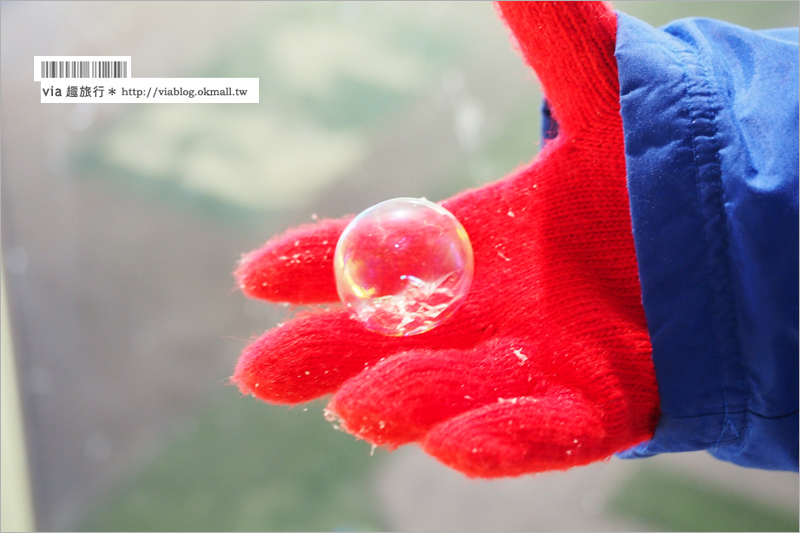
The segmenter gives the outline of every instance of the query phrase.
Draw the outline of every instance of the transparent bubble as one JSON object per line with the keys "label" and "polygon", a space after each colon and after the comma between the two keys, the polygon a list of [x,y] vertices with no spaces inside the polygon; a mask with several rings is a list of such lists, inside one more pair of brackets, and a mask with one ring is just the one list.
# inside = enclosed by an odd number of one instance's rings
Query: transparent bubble
{"label": "transparent bubble", "polygon": [[466,297],[473,277],[474,263],[472,247],[467,233],[457,219],[446,209],[425,199],[397,198],[377,204],[356,216],[344,230],[336,247],[334,265],[337,289],[340,299],[369,330],[389,336],[409,336],[429,331],[450,317]]}

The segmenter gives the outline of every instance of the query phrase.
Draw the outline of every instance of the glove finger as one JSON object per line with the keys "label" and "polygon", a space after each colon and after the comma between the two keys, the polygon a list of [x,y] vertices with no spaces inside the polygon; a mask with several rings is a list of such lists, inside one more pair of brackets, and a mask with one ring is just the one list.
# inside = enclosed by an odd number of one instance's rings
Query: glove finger
{"label": "glove finger", "polygon": [[300,305],[338,301],[333,271],[333,258],[336,245],[340,235],[351,218],[325,219],[317,223],[305,225],[291,229],[271,239],[260,248],[243,255],[234,274],[238,285],[245,295],[274,302],[286,302]]}
{"label": "glove finger", "polygon": [[496,338],[475,348],[431,350],[411,350],[388,358],[345,382],[330,402],[328,410],[340,419],[340,425],[349,432],[374,444],[392,447],[419,440],[437,424],[467,411],[523,394],[543,394],[551,385],[551,380],[542,370],[530,346]]}
{"label": "glove finger", "polygon": [[425,334],[407,337],[387,337],[369,331],[344,308],[322,311],[306,312],[280,326],[270,330],[244,349],[231,379],[244,394],[251,394],[267,402],[293,404],[308,401],[335,391],[348,379],[358,374],[377,362],[399,352],[420,349],[435,350],[452,346],[463,348],[475,344],[484,331],[463,329],[463,322],[454,321],[449,327],[443,326]]}
{"label": "glove finger", "polygon": [[386,349],[384,337],[369,333],[344,310],[307,312],[268,331],[244,349],[236,366],[232,379],[244,394],[251,394],[267,402],[295,404],[311,400],[335,390],[344,380],[361,371]]}
{"label": "glove finger", "polygon": [[497,2],[497,9],[513,33],[518,47],[527,62],[536,72],[561,130],[568,131],[585,127],[605,111],[618,112],[619,86],[615,56],[616,30],[616,17],[611,6],[604,2]]}
{"label": "glove finger", "polygon": [[574,390],[553,387],[545,396],[526,396],[503,400],[463,414],[436,426],[421,443],[425,451],[447,465],[472,477],[493,478],[553,470],[561,470],[590,463],[608,457],[615,451],[608,449],[606,432],[602,423],[603,413]]}

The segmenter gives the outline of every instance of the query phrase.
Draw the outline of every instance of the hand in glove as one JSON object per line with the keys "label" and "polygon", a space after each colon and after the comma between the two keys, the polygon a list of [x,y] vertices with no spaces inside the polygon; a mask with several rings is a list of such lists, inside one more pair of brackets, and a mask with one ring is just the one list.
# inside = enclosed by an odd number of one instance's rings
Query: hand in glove
{"label": "hand in glove", "polygon": [[[616,16],[607,4],[592,2],[508,2],[497,6],[525,59],[537,72],[559,130],[532,162],[498,182],[464,192],[441,203],[463,223],[475,252],[474,281],[465,302],[446,323],[427,333],[408,337],[388,337],[369,332],[342,307],[307,312],[264,334],[244,350],[233,377],[241,390],[269,402],[293,404],[332,394],[328,408],[347,431],[374,444],[394,447],[414,441],[442,462],[470,476],[497,477],[573,467],[600,460],[652,437],[659,414],[659,400],[639,285],[628,202],[617,68],[614,56]],[[337,302],[332,262],[336,241],[349,219],[323,221],[288,231],[243,257],[236,272],[239,285],[247,296],[299,304]]]}

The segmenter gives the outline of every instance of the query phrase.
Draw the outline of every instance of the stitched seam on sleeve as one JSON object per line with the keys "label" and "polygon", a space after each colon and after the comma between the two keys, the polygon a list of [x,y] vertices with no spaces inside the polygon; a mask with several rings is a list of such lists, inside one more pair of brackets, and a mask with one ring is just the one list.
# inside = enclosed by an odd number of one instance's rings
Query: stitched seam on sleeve
{"label": "stitched seam on sleeve", "polygon": [[[684,96],[691,120],[691,143],[694,171],[696,199],[703,215],[703,239],[708,254],[703,262],[704,266],[703,275],[705,290],[710,297],[711,311],[716,311],[711,318],[714,325],[713,339],[722,388],[725,409],[723,422],[715,446],[721,442],[732,419],[730,392],[728,388],[731,370],[727,367],[724,352],[730,351],[735,360],[728,363],[737,366],[732,369],[733,379],[741,377],[737,345],[729,339],[725,343],[726,331],[729,326],[731,334],[736,335],[738,330],[735,312],[735,300],[729,255],[728,225],[724,205],[724,191],[720,158],[717,119],[720,106],[715,97],[716,93],[710,83],[708,71],[696,50],[696,45],[681,40],[676,54],[683,66]],[[745,408],[749,407],[749,395],[744,393]],[[690,67],[697,78],[697,82],[689,78]],[[724,314],[719,307],[729,307],[730,311]],[[715,281],[711,277],[720,274],[722,278]],[[721,297],[729,306],[719,305]],[[714,160],[707,160],[710,152]],[[700,136],[705,136],[708,140],[701,140]],[[740,435],[747,430],[744,426]],[[703,110],[711,116],[704,116]],[[696,102],[702,105],[698,108]]]}

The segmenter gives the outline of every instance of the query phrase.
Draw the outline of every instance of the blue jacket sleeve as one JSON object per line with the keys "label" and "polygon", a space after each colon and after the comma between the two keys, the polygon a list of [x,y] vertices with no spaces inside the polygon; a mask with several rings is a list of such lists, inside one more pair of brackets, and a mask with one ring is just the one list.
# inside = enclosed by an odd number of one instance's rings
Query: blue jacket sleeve
{"label": "blue jacket sleeve", "polygon": [[708,19],[685,19],[658,30],[620,12],[616,47],[632,222],[645,311],[652,343],[662,414],[653,439],[621,454],[625,457],[641,457],[667,452],[706,450],[718,458],[751,468],[798,470],[798,30],[754,31]]}

